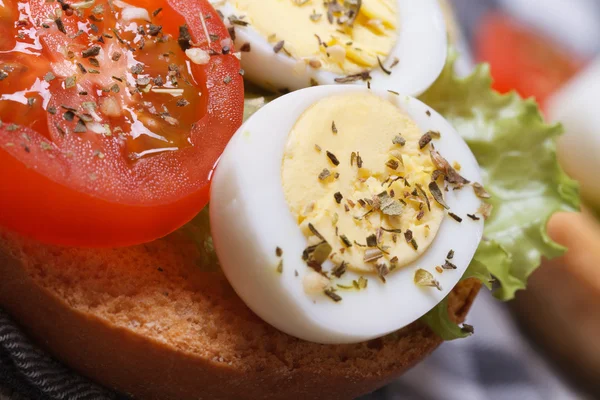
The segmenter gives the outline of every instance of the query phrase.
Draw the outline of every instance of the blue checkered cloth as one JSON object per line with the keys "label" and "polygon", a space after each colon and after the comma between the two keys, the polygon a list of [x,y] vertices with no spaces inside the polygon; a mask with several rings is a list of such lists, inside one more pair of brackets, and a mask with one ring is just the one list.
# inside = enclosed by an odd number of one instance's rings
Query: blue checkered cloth
{"label": "blue checkered cloth", "polygon": [[0,400],[23,400],[27,399],[44,400],[114,400],[119,399],[117,395],[72,372],[67,368],[51,358],[30,342],[26,336],[9,317],[5,312],[0,309]]}
{"label": "blue checkered cloth", "polygon": [[478,296],[468,317],[468,322],[475,327],[475,334],[468,338],[445,343],[427,359],[418,365],[394,383],[360,400],[558,400],[585,399],[584,395],[574,391],[533,347],[522,334],[512,317],[506,304],[496,301],[487,290]]}

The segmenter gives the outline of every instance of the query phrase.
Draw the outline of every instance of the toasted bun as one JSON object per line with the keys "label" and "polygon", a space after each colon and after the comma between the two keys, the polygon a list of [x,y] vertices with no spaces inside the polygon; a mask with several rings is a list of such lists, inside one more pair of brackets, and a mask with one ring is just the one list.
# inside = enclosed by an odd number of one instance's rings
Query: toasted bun
{"label": "toasted bun", "polygon": [[[39,344],[75,370],[107,386],[141,399],[350,399],[377,389],[400,375],[435,349],[442,342],[427,327],[418,322],[384,338],[354,345],[320,345],[295,339],[269,326],[253,314],[236,295],[218,268],[201,268],[198,259],[200,253],[194,243],[180,232],[146,245],[110,250],[97,250],[46,246],[0,229],[0,303],[30,334]],[[464,281],[450,295],[450,313],[458,322],[463,320],[480,286],[477,281]]]}

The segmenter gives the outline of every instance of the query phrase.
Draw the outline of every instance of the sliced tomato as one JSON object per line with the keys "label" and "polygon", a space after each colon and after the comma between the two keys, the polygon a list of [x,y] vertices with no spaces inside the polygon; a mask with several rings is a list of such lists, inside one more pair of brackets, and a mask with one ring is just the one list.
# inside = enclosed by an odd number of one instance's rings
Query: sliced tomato
{"label": "sliced tomato", "polygon": [[483,18],[476,35],[475,49],[477,58],[490,64],[495,89],[502,93],[515,90],[523,97],[534,97],[542,106],[548,97],[579,71],[583,64],[579,58],[542,35],[520,24],[510,17],[501,13],[494,12]]}
{"label": "sliced tomato", "polygon": [[241,124],[243,111],[243,84],[239,61],[234,55],[228,30],[208,0],[132,0],[60,2],[4,0],[6,12],[0,16],[0,225],[44,242],[82,246],[125,246],[150,241],[172,232],[195,216],[208,203],[210,178],[214,165],[231,136]]}

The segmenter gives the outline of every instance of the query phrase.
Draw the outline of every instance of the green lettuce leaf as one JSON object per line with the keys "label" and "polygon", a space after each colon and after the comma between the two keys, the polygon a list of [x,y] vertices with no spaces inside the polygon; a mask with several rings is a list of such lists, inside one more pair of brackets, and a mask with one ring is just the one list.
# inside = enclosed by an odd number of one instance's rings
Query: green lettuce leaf
{"label": "green lettuce leaf", "polygon": [[464,330],[449,318],[448,309],[448,299],[447,296],[444,300],[422,317],[420,320],[425,323],[442,339],[448,341],[468,337],[470,334]]}
{"label": "green lettuce leaf", "polygon": [[209,220],[209,208],[207,205],[195,218],[177,231],[176,233],[183,235],[193,242],[196,246],[198,253],[195,263],[199,269],[205,272],[220,272],[220,264],[215,251],[212,238]]}
{"label": "green lettuce leaf", "polygon": [[245,93],[244,110],[244,114],[243,118],[244,122],[264,105],[273,100],[278,96],[271,93],[267,92],[260,88],[256,86],[251,84],[245,83]]}
{"label": "green lettuce leaf", "polygon": [[[552,258],[561,255],[565,250],[549,239],[546,230],[547,219],[558,210],[575,211],[579,206],[578,185],[563,172],[558,163],[556,155],[556,139],[562,132],[562,126],[545,124],[536,102],[530,99],[524,100],[515,93],[501,95],[491,89],[492,80],[487,65],[479,65],[469,77],[461,78],[454,73],[454,61],[456,56],[451,56],[442,74],[434,84],[420,99],[443,115],[466,141],[476,157],[482,170],[483,184],[492,197],[489,202],[494,207],[491,217],[486,221],[483,241],[463,278],[475,277],[481,280],[490,288],[490,276],[494,277],[500,285],[494,294],[500,300],[511,300],[516,291],[525,288],[528,276],[540,265],[541,257]],[[446,302],[435,307],[423,319],[439,336],[446,340],[460,338],[466,335],[449,319]]]}

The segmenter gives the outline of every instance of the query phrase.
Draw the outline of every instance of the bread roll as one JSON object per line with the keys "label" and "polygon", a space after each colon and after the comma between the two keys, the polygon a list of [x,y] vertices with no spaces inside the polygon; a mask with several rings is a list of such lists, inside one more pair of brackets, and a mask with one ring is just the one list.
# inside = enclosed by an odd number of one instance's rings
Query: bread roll
{"label": "bread roll", "polygon": [[[139,246],[108,250],[50,247],[0,229],[0,306],[6,309],[41,346],[70,367],[106,386],[142,399],[350,399],[370,392],[390,382],[432,352],[442,341],[426,326],[418,322],[384,338],[354,345],[320,345],[295,339],[269,326],[252,313],[237,296],[215,264],[181,231],[161,240]],[[460,284],[451,294],[449,312],[456,321],[462,321],[480,287],[479,282],[470,280]]]}

